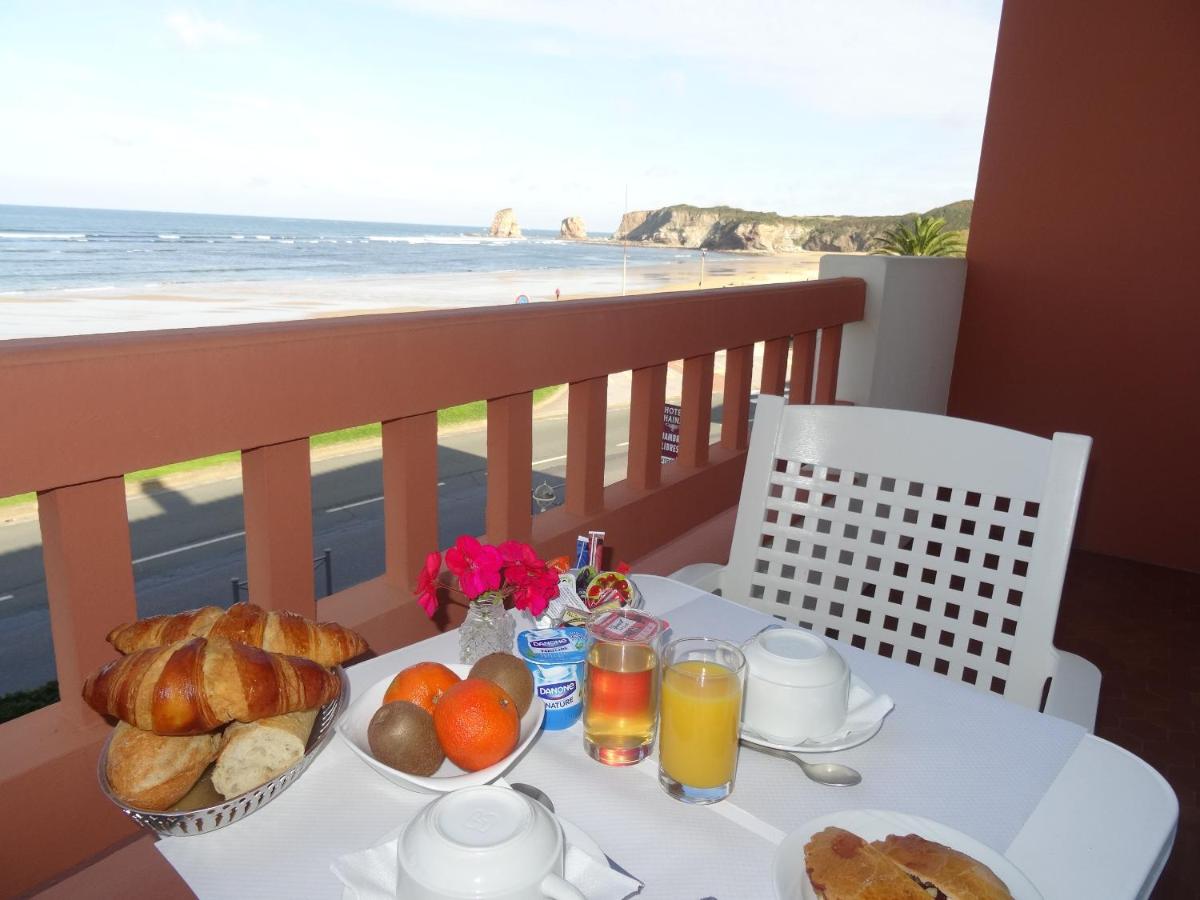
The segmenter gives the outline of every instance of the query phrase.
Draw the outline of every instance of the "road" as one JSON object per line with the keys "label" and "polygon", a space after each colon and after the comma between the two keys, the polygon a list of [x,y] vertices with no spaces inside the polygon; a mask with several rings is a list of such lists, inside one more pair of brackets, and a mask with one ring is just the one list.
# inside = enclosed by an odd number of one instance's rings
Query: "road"
{"label": "road", "polygon": [[[151,493],[129,497],[128,506],[139,616],[148,616],[232,600],[232,579],[245,579],[245,550],[240,477],[234,476],[173,490],[154,485]],[[382,478],[377,448],[314,460],[313,467],[313,525],[315,550],[331,549],[334,591],[384,573]],[[55,678],[38,523],[34,520],[0,526],[0,694],[35,687]],[[462,533],[478,534],[483,531],[486,490],[486,430],[481,427],[443,434],[439,448],[439,544],[445,548]],[[533,486],[549,483],[562,503],[565,473],[566,431],[565,403],[555,403],[534,418]],[[607,427],[606,484],[626,477],[628,408],[610,408]],[[324,573],[314,573],[318,596],[324,594]],[[719,421],[719,398],[714,398],[714,419]]]}

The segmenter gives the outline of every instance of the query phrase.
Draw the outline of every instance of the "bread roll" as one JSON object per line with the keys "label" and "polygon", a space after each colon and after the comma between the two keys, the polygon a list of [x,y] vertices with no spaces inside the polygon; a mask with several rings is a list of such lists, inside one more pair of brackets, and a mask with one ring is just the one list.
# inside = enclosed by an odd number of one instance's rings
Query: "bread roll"
{"label": "bread roll", "polygon": [[260,786],[285,771],[302,758],[316,715],[317,710],[307,710],[263,719],[250,723],[235,723],[227,728],[212,776],[214,788],[227,799],[234,797]]}
{"label": "bread roll", "polygon": [[113,793],[126,804],[145,810],[160,811],[169,809],[191,790],[209,765],[217,756],[221,743],[220,733],[209,733],[191,736],[163,736],[139,729],[124,722],[119,722],[109,745],[106,763],[106,776]]}
{"label": "bread roll", "polygon": [[930,896],[911,878],[879,850],[855,834],[836,827],[829,827],[812,836],[804,848],[807,873],[815,894],[822,900],[930,900]]}
{"label": "bread roll", "polygon": [[921,884],[932,884],[951,900],[1013,900],[1006,886],[989,867],[964,853],[914,834],[904,836],[888,835],[886,839],[871,844]]}

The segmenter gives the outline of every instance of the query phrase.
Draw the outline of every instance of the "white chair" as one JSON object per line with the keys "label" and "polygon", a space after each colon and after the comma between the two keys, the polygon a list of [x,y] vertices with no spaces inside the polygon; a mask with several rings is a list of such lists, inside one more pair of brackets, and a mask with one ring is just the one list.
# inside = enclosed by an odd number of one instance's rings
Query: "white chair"
{"label": "white chair", "polygon": [[1052,641],[1091,438],[1058,432],[1052,440],[977,422],[913,412],[842,406],[785,406],[781,397],[759,396],[728,566],[701,564],[685,567],[673,576],[834,639],[993,691],[1023,705],[1094,728],[1100,681],[1100,670],[1083,658],[1054,649]]}

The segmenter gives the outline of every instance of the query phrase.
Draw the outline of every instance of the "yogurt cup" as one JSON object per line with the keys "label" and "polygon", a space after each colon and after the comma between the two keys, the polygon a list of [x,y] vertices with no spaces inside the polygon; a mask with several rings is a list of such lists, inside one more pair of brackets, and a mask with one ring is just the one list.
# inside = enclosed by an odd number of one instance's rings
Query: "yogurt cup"
{"label": "yogurt cup", "polygon": [[581,717],[587,648],[587,630],[578,626],[527,630],[519,633],[517,639],[518,652],[532,673],[535,695],[546,705],[543,726],[546,730],[560,730],[572,726]]}

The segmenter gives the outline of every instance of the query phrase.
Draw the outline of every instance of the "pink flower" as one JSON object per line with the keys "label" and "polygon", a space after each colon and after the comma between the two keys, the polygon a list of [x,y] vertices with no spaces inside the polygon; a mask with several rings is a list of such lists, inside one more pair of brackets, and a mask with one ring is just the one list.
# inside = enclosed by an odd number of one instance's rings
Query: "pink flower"
{"label": "pink flower", "polygon": [[526,609],[535,617],[540,616],[546,609],[549,600],[558,593],[558,574],[544,567],[540,569],[528,569],[524,581],[516,585],[513,597],[515,606],[520,609]]}
{"label": "pink flower", "polygon": [[420,574],[416,588],[416,599],[428,616],[432,617],[438,608],[438,600],[436,594],[437,583],[436,579],[441,567],[441,554],[435,551],[428,554],[423,569]]}
{"label": "pink flower", "polygon": [[500,545],[499,550],[504,561],[503,575],[506,583],[514,588],[513,595],[514,605],[521,609],[527,609],[536,617],[543,612],[548,602],[558,591],[558,574],[550,570],[529,545],[514,541],[508,541]]}
{"label": "pink flower", "polygon": [[455,545],[446,551],[446,565],[458,579],[460,586],[469,599],[474,599],[486,592],[499,589],[501,582],[501,570],[503,562],[502,554],[492,545],[482,545],[473,536],[461,535],[456,541]]}

